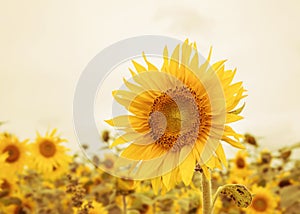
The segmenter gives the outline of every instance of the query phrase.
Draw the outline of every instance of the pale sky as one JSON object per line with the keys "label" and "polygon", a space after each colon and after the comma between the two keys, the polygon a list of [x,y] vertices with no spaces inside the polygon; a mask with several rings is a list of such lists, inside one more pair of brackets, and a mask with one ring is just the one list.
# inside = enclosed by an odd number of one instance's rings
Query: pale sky
{"label": "pale sky", "polygon": [[300,90],[300,24],[299,1],[260,0],[246,1],[206,1],[202,0],[142,1],[135,0],[123,1],[37,1],[8,1],[0,0],[0,6],[0,109],[0,121],[10,121],[0,129],[13,132],[21,138],[34,138],[36,129],[44,133],[48,128],[58,128],[62,136],[69,139],[74,148],[78,147],[73,127],[72,112],[73,97],[76,85],[82,71],[92,58],[104,48],[115,42],[129,37],[150,34],[164,35],[183,40],[187,38],[197,42],[200,52],[206,56],[210,46],[213,46],[212,62],[228,58],[227,69],[237,68],[236,80],[242,80],[248,92],[244,113],[245,119],[233,126],[241,132],[249,132],[260,137],[260,143],[271,150],[282,145],[286,145],[300,141],[299,120],[300,103],[298,94]]}

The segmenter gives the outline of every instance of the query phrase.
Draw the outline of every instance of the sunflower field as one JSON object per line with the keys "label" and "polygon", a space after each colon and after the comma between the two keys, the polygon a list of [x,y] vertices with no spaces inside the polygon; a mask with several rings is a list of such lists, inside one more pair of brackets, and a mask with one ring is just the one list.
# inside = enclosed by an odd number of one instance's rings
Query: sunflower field
{"label": "sunflower field", "polygon": [[[190,185],[186,186],[181,182],[169,191],[163,194],[155,194],[150,181],[137,181],[115,177],[97,168],[79,154],[68,155],[68,147],[67,140],[57,135],[55,129],[44,135],[37,133],[36,139],[28,140],[20,140],[12,133],[2,132],[0,138],[1,163],[0,186],[0,214],[13,213],[17,214],[34,213],[60,213],[65,214],[74,213],[113,214],[124,213],[124,208],[128,214],[149,213],[159,213],[163,214],[172,213],[202,213],[201,190],[201,171],[195,171]],[[300,205],[299,201],[300,191],[300,162],[290,158],[293,152],[300,144],[282,148],[274,153],[261,148],[255,137],[249,134],[244,134],[244,143],[249,150],[242,150],[236,153],[235,158],[229,160],[228,170],[214,170],[211,175],[212,183],[212,191],[216,192],[219,186],[226,184],[241,184],[246,186],[253,195],[252,204],[247,208],[240,208],[233,197],[225,191],[216,199],[214,213],[298,213]],[[112,137],[108,131],[103,131],[102,140],[108,144],[111,142]],[[113,168],[114,160],[108,156],[103,160],[106,168]]]}

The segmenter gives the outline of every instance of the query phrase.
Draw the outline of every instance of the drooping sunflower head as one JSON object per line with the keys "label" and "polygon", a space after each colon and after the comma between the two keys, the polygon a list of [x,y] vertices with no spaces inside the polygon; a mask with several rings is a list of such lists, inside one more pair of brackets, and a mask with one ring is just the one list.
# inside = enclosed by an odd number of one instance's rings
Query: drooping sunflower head
{"label": "drooping sunflower head", "polygon": [[132,177],[138,178],[145,177],[158,179],[157,186],[160,182],[168,189],[176,183],[182,180],[186,184],[190,183],[196,163],[200,165],[207,175],[207,168],[221,167],[227,164],[225,156],[220,140],[225,141],[238,148],[244,148],[239,142],[241,136],[225,124],[242,119],[239,115],[243,107],[235,109],[240,101],[245,95],[241,82],[231,84],[236,71],[225,70],[224,60],[211,65],[209,64],[211,52],[206,60],[202,64],[195,44],[190,44],[187,39],[183,44],[177,46],[170,57],[166,47],[163,56],[163,66],[159,69],[154,65],[143,55],[146,66],[133,61],[136,72],[131,70],[132,80],[123,80],[127,90],[118,90],[113,92],[114,99],[126,108],[130,114],[116,117],[105,122],[125,132],[115,140],[111,146],[127,143],[131,143],[121,153],[122,157],[143,162],[138,165],[134,175],[130,172]]}
{"label": "drooping sunflower head", "polygon": [[27,140],[20,142],[16,136],[6,133],[0,135],[0,165],[1,171],[2,173],[7,175],[7,176],[22,172],[26,163],[28,159],[27,149]]}
{"label": "drooping sunflower head", "polygon": [[56,129],[55,129],[49,133],[47,132],[45,136],[41,136],[38,132],[35,142],[30,145],[32,156],[32,163],[34,168],[41,172],[50,173],[56,174],[56,172],[60,172],[64,169],[67,169],[68,164],[71,159],[67,153],[68,149],[64,146],[60,144],[67,141],[56,135]]}

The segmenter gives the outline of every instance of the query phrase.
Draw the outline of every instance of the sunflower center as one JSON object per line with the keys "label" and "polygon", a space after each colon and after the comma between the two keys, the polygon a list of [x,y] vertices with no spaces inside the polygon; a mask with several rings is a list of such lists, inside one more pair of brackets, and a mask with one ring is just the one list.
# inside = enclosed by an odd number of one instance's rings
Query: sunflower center
{"label": "sunflower center", "polygon": [[41,143],[40,142],[39,149],[39,150],[41,154],[42,155],[47,158],[52,157],[55,155],[56,151],[56,147],[54,143],[50,141],[46,140]]}
{"label": "sunflower center", "polygon": [[151,135],[156,144],[160,145],[165,149],[169,150],[170,149],[176,151],[186,145],[193,144],[201,133],[201,130],[207,128],[208,123],[210,120],[207,109],[204,104],[206,100],[205,97],[201,98],[198,97],[195,91],[187,87],[183,86],[170,89],[163,93],[154,100],[151,111],[149,115],[149,125],[151,129]]}
{"label": "sunflower center", "polygon": [[241,169],[245,167],[246,165],[245,160],[242,158],[238,158],[236,161],[236,166]]}
{"label": "sunflower center", "polygon": [[267,207],[268,205],[265,199],[263,198],[258,197],[253,199],[253,203],[252,205],[255,210],[262,212],[267,210]]}
{"label": "sunflower center", "polygon": [[2,182],[0,186],[0,198],[4,196],[7,196],[11,191],[11,186],[9,182],[5,179],[4,179],[0,182]]}
{"label": "sunflower center", "polygon": [[9,145],[3,150],[3,154],[4,153],[8,152],[8,156],[9,155],[6,160],[6,162],[11,163],[18,161],[18,160],[20,156],[20,152],[18,147],[14,145]]}

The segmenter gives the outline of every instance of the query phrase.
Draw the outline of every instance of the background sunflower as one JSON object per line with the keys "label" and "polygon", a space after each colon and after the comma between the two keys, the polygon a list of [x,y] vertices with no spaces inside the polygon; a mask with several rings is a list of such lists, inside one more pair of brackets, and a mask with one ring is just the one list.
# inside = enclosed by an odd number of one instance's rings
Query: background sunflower
{"label": "background sunflower", "polygon": [[11,134],[6,133],[2,133],[1,135],[0,133],[0,163],[1,173],[9,178],[10,176],[14,176],[15,174],[22,173],[24,168],[28,163],[28,159],[27,140],[20,142],[17,137]]}
{"label": "background sunflower", "polygon": [[64,146],[60,144],[67,141],[56,135],[57,130],[55,129],[50,132],[51,133],[47,132],[44,137],[37,132],[37,136],[35,141],[30,146],[32,167],[36,169],[40,172],[47,173],[50,175],[55,175],[56,173],[60,174],[66,170],[71,159],[67,154],[68,149]]}

